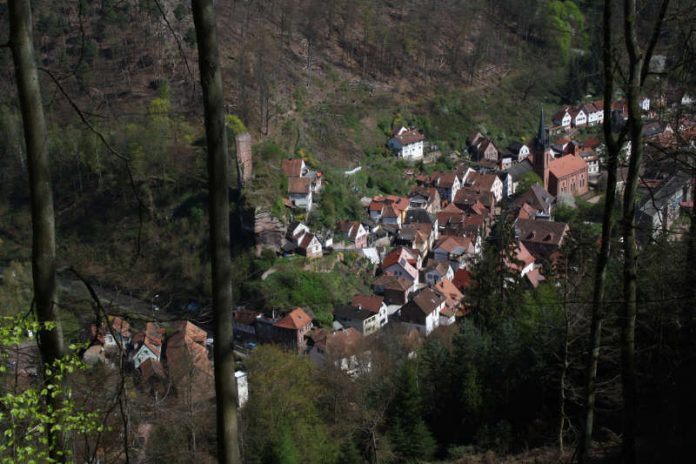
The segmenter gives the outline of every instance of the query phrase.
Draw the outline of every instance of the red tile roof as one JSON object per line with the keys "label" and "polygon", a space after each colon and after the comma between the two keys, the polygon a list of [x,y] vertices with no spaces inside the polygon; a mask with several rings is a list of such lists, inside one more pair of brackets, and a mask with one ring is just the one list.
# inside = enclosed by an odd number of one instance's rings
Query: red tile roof
{"label": "red tile roof", "polygon": [[473,280],[473,274],[469,271],[465,269],[459,269],[454,273],[454,277],[452,282],[461,292],[471,287]]}
{"label": "red tile roof", "polygon": [[298,158],[289,159],[283,160],[282,165],[282,170],[285,175],[289,177],[300,177],[302,173],[303,160]]}
{"label": "red tile roof", "polygon": [[400,134],[395,135],[395,137],[403,146],[419,142],[425,140],[424,135],[414,128],[409,130],[405,131]]}
{"label": "red tile roof", "polygon": [[382,296],[370,295],[371,296],[363,295],[357,295],[352,298],[351,303],[353,307],[365,309],[369,311],[374,313],[378,313],[383,303],[384,299]]}
{"label": "red tile roof", "polygon": [[307,177],[288,177],[288,194],[308,194],[310,191],[310,179]]}
{"label": "red tile roof", "polygon": [[303,309],[298,307],[294,309],[284,316],[284,317],[274,324],[275,327],[297,330],[301,329],[312,323],[311,322],[311,319]]}
{"label": "red tile roof", "polygon": [[578,172],[583,170],[587,172],[587,163],[582,157],[574,155],[567,155],[550,162],[549,168],[550,173],[558,179]]}

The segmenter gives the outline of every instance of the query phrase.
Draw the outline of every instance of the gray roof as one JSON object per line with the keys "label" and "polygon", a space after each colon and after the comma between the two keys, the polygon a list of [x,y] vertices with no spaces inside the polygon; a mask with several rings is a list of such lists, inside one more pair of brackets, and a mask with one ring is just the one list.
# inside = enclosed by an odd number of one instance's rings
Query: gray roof
{"label": "gray roof", "polygon": [[524,174],[533,170],[531,163],[526,160],[521,162],[514,165],[508,169],[503,172],[509,176],[515,181],[520,179]]}

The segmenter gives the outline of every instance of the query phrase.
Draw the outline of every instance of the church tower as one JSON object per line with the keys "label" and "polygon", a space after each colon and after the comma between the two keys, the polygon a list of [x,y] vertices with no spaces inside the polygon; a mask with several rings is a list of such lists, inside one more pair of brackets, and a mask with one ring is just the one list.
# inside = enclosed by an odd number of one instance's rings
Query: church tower
{"label": "church tower", "polygon": [[549,183],[549,166],[551,159],[551,153],[549,145],[548,135],[544,123],[544,115],[543,108],[542,106],[540,117],[538,132],[534,140],[533,149],[533,167],[535,171],[543,181],[543,188],[548,191]]}

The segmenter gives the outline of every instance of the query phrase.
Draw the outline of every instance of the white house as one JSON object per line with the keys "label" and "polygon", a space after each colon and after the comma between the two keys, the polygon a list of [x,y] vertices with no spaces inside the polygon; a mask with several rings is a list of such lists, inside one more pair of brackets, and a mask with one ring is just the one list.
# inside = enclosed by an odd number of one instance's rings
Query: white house
{"label": "white house", "polygon": [[516,161],[519,162],[523,161],[529,157],[530,153],[529,147],[525,144],[521,142],[513,142],[508,145],[507,149],[513,154],[513,157],[516,157]]}
{"label": "white house", "polygon": [[650,110],[650,106],[651,102],[650,98],[646,97],[642,97],[639,101],[639,105],[642,111],[646,111],[646,112]]}
{"label": "white house", "polygon": [[588,122],[588,117],[584,110],[580,107],[570,109],[571,121],[571,125],[574,127],[579,127],[586,126]]}
{"label": "white house", "polygon": [[425,137],[421,132],[414,128],[408,129],[402,126],[387,143],[390,149],[395,152],[398,157],[408,160],[419,160],[423,158],[424,150],[424,143]]}
{"label": "white house", "polygon": [[351,301],[351,305],[343,305],[339,306],[334,309],[334,318],[345,327],[351,327],[357,330],[361,335],[366,336],[370,335],[378,331],[388,323],[387,307],[382,296],[378,296],[356,295]]}
{"label": "white house", "polygon": [[234,372],[237,389],[237,405],[240,409],[245,405],[248,400],[249,393],[248,390],[248,384],[247,373],[239,370]]}
{"label": "white house", "polygon": [[569,112],[567,107],[564,107],[552,116],[552,122],[557,125],[565,129],[570,128],[572,120],[571,114]]}
{"label": "white house", "polygon": [[288,197],[289,199],[295,207],[310,211],[312,207],[312,199],[311,180],[307,177],[288,177]]}
{"label": "white house", "polygon": [[430,288],[425,288],[419,292],[407,303],[399,310],[401,321],[407,328],[419,330],[423,335],[428,336],[433,330],[439,326],[440,318],[440,314],[446,303],[446,298],[442,295]]}
{"label": "white house", "polygon": [[433,260],[424,270],[424,278],[427,283],[433,285],[443,280],[452,280],[454,276],[454,272],[450,264],[446,261]]}
{"label": "white house", "polygon": [[160,361],[161,347],[151,343],[145,342],[138,348],[132,358],[134,366],[136,369],[140,367],[140,365],[148,359],[152,359],[158,361]]}

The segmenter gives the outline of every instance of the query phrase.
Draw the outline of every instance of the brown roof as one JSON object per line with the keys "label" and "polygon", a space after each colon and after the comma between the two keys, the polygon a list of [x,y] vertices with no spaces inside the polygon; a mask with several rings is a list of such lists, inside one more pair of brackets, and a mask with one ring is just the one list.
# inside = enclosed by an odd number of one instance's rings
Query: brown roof
{"label": "brown roof", "polygon": [[524,241],[546,244],[557,246],[561,246],[564,238],[569,229],[568,224],[561,222],[527,219],[520,219],[516,222],[520,232],[520,239]]}
{"label": "brown roof", "polygon": [[534,258],[524,244],[520,242],[515,252],[515,260],[522,263],[521,267],[517,262],[511,262],[507,264],[509,268],[514,271],[522,271],[523,268],[530,264],[534,263]]}
{"label": "brown roof", "polygon": [[587,163],[582,157],[574,155],[567,155],[550,162],[549,169],[551,174],[558,179],[578,172],[583,170],[587,172]]}
{"label": "brown roof", "polygon": [[305,250],[308,248],[312,241],[315,237],[315,235],[311,233],[305,233],[302,237],[302,238],[298,244],[298,247]]}
{"label": "brown roof", "polygon": [[422,316],[426,316],[430,314],[439,306],[446,301],[445,297],[431,288],[424,288],[415,295],[411,301],[402,307],[401,312],[402,319],[411,321],[420,319],[418,316],[417,312],[420,312]]}
{"label": "brown roof", "polygon": [[141,373],[143,380],[147,382],[148,381],[153,378],[165,379],[166,375],[163,368],[161,364],[158,360],[151,358],[147,358],[144,362],[140,364],[139,369]]}
{"label": "brown roof", "polygon": [[470,186],[481,192],[491,191],[494,183],[498,177],[494,174],[471,173],[467,178],[466,183]]}
{"label": "brown roof", "polygon": [[379,286],[383,287],[388,290],[406,291],[410,289],[413,284],[406,279],[405,279],[394,276],[388,275],[382,275],[376,279],[373,283],[374,286]]}
{"label": "brown roof", "polygon": [[261,313],[255,311],[241,308],[243,309],[237,309],[234,313],[234,321],[239,324],[246,325],[253,325],[257,318]]}
{"label": "brown roof", "polygon": [[303,309],[298,307],[294,309],[284,316],[284,317],[274,324],[275,327],[297,330],[301,329],[312,323],[311,322],[311,319]]}
{"label": "brown roof", "polygon": [[298,158],[289,159],[283,160],[282,165],[282,170],[285,175],[289,177],[300,177],[302,173],[303,160]]}
{"label": "brown roof", "polygon": [[351,303],[352,307],[362,308],[374,313],[378,313],[383,303],[384,299],[382,296],[372,295],[369,296],[365,295],[357,295],[352,298]]}
{"label": "brown roof", "polygon": [[335,331],[327,335],[325,339],[326,351],[329,354],[338,358],[344,358],[352,356],[355,352],[358,344],[362,338],[361,332],[351,327],[346,329]]}
{"label": "brown roof", "polygon": [[173,329],[178,333],[183,334],[183,339],[187,342],[204,344],[207,338],[207,334],[204,330],[192,323],[188,321],[177,321],[172,324]]}
{"label": "brown roof", "polygon": [[308,194],[310,191],[310,179],[307,177],[288,177],[288,194]]}
{"label": "brown roof", "polygon": [[435,245],[434,249],[440,248],[449,253],[451,253],[455,248],[459,247],[463,248],[467,250],[472,246],[472,242],[469,237],[453,236],[445,236],[438,240]]}
{"label": "brown roof", "polygon": [[463,297],[462,292],[458,289],[454,283],[444,279],[433,286],[437,291],[446,298],[446,306],[451,310],[455,310],[461,304]]}
{"label": "brown roof", "polygon": [[472,282],[473,274],[469,271],[465,269],[459,269],[454,273],[454,277],[452,282],[461,292],[471,287]]}
{"label": "brown roof", "polygon": [[452,188],[456,179],[457,179],[457,174],[454,172],[447,172],[443,173],[438,173],[433,175],[432,178],[433,184],[438,187],[445,188]]}
{"label": "brown roof", "polygon": [[425,139],[424,135],[415,129],[411,129],[399,134],[395,135],[395,137],[402,145],[406,145],[416,143]]}

